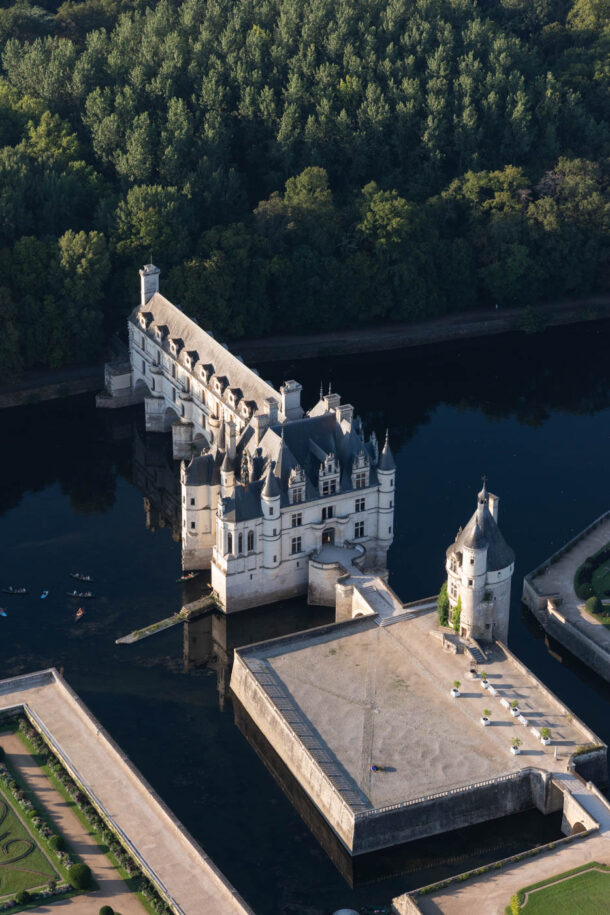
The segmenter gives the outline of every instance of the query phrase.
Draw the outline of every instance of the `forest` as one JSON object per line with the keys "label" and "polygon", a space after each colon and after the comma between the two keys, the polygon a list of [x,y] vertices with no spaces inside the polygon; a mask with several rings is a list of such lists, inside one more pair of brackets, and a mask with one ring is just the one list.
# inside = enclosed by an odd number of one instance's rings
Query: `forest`
{"label": "forest", "polygon": [[524,305],[607,290],[610,278],[610,0],[158,0],[16,0],[0,0],[0,314],[0,380],[13,380],[27,367],[56,367],[98,359],[110,334],[124,331],[126,316],[139,299],[138,268],[152,258],[162,270],[162,291],[202,325],[228,341],[246,335],[307,332],[393,321],[412,321],[480,307]]}

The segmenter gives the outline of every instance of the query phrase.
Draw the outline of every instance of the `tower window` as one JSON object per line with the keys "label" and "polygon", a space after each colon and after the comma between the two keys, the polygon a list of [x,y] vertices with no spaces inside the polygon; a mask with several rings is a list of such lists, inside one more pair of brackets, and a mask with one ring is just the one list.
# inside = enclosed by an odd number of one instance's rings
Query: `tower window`
{"label": "tower window", "polygon": [[474,565],[474,558],[471,558],[470,561],[470,565]]}
{"label": "tower window", "polygon": [[254,533],[253,531],[249,531],[247,537],[247,547],[248,551],[252,551],[254,548]]}
{"label": "tower window", "polygon": [[191,529],[194,530],[196,526],[196,524],[193,520],[190,524]]}
{"label": "tower window", "polygon": [[233,552],[233,538],[231,533],[228,533],[227,538],[227,550],[228,554]]}
{"label": "tower window", "polygon": [[471,587],[473,586],[473,581],[472,579],[468,579],[468,586]]}
{"label": "tower window", "polygon": [[274,509],[273,506],[270,506],[269,509],[269,513],[271,517],[274,513]]}
{"label": "tower window", "polygon": [[195,498],[191,498],[190,501],[190,505],[193,506],[195,505]]}

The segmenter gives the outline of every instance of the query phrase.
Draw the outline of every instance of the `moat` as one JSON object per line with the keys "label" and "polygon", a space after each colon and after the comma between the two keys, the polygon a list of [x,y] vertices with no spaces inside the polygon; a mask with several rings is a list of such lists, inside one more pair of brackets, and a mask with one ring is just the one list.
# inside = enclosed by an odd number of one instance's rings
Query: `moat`
{"label": "moat", "polygon": [[[250,904],[259,913],[323,913],[345,905],[388,904],[392,895],[483,861],[501,857],[559,833],[556,821],[533,814],[513,818],[492,831],[484,826],[407,850],[372,856],[359,864],[353,879],[375,881],[350,889],[235,725],[227,690],[225,655],[232,647],[282,632],[274,617],[283,612],[289,625],[321,624],[332,618],[332,611],[295,602],[285,609],[280,604],[224,628],[217,622],[207,667],[191,663],[206,654],[205,634],[190,643],[191,658],[185,658],[181,626],[134,646],[114,646],[116,637],[170,613],[197,594],[197,581],[183,588],[174,582],[180,573],[180,546],[172,537],[171,448],[163,436],[145,436],[139,408],[108,415],[96,412],[90,397],[0,413],[4,447],[0,506],[1,584],[28,585],[32,594],[24,598],[2,595],[9,616],[2,620],[1,676],[53,665],[64,668],[67,679]],[[396,536],[389,558],[392,585],[405,601],[436,591],[442,579],[444,551],[469,509],[483,472],[502,498],[502,529],[518,555],[514,581],[607,508],[605,479],[610,438],[610,369],[605,358],[608,327],[603,325],[547,331],[544,335],[504,337],[402,353],[258,366],[276,385],[296,374],[304,384],[303,405],[314,403],[321,379],[358,407],[367,429],[381,434],[388,425],[398,469]],[[514,589],[509,647],[604,740],[610,740],[607,710],[610,689],[558,646],[548,643],[532,617],[520,608],[518,586]],[[75,622],[67,571],[82,568],[93,574],[97,598],[87,605],[85,618]],[[41,604],[37,594],[48,587],[51,597]]]}

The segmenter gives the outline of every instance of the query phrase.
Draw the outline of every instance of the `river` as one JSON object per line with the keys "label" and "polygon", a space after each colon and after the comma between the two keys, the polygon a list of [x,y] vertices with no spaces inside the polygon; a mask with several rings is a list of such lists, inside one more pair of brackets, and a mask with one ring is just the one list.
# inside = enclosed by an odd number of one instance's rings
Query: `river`
{"label": "river", "polygon": [[[227,626],[217,619],[212,637],[202,630],[185,642],[180,626],[132,646],[115,646],[115,637],[170,613],[197,594],[197,580],[184,589],[175,582],[180,572],[180,545],[177,539],[177,467],[168,452],[169,437],[144,435],[142,407],[117,412],[96,410],[90,396],[0,412],[3,448],[0,484],[0,584],[28,585],[30,596],[1,596],[9,617],[0,620],[0,673],[1,677],[55,664],[259,915],[322,915],[342,906],[384,906],[399,892],[533,844],[557,833],[557,820],[531,813],[407,849],[369,858],[359,870],[355,889],[344,880],[234,723],[227,687],[227,659],[233,645],[330,619],[330,610],[307,608],[303,601],[266,608]],[[389,555],[392,586],[405,601],[437,592],[442,580],[445,549],[473,512],[482,473],[500,498],[500,527],[517,554],[509,646],[606,741],[610,741],[609,687],[556,645],[547,646],[543,634],[520,604],[521,577],[608,507],[607,467],[610,450],[610,362],[607,357],[608,323],[551,329],[537,336],[511,335],[397,352],[257,366],[276,385],[293,376],[303,383],[306,408],[316,402],[320,383],[334,387],[381,439],[387,426],[397,465],[395,541]],[[77,623],[68,572],[77,568],[93,574],[96,596]],[[42,588],[51,591],[46,601],[37,597]]]}

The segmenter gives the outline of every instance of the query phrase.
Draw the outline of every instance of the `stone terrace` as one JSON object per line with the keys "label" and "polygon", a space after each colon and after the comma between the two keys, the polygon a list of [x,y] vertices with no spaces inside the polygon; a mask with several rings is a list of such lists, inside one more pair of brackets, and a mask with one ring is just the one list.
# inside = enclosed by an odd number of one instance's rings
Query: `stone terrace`
{"label": "stone terrace", "polygon": [[549,564],[541,574],[528,576],[529,582],[538,595],[552,597],[558,599],[558,609],[566,619],[603,649],[610,652],[610,632],[602,624],[580,609],[583,601],[576,596],[573,584],[576,571],[588,557],[595,553],[610,541],[610,515],[595,526],[581,539],[565,550],[553,564]]}
{"label": "stone terrace", "polygon": [[[469,679],[470,657],[441,649],[440,639],[434,637],[437,616],[431,611],[393,621],[370,618],[244,649],[237,654],[261,684],[297,737],[319,761],[321,767],[355,812],[382,807],[500,777],[531,767],[563,772],[571,753],[577,746],[597,739],[565,710],[526,669],[499,646],[492,648],[484,665],[497,696],[482,689],[479,681]],[[517,699],[530,725],[525,726],[514,719],[500,701]],[[553,744],[545,748],[531,731],[530,726],[552,728]],[[512,756],[509,743],[514,736],[523,740],[520,756]],[[479,721],[484,707],[492,711],[492,725],[484,728]],[[453,700],[449,692],[455,679],[461,681],[462,697]],[[370,772],[372,763],[389,768],[384,772]]]}
{"label": "stone terrace", "polygon": [[244,915],[251,911],[224,877],[176,819],[164,806],[134,767],[54,670],[0,681],[0,710],[25,706],[39,719],[70,769],[77,772],[81,781],[115,825],[136,850],[145,866],[149,868],[164,887],[175,912],[184,915],[200,915],[205,912],[225,915]]}

